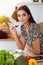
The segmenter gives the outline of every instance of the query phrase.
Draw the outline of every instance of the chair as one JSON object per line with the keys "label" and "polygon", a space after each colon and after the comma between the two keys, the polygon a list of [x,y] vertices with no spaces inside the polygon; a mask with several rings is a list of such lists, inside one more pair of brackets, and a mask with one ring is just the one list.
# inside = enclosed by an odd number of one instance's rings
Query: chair
{"label": "chair", "polygon": [[38,24],[40,29],[43,31],[43,22],[42,22]]}

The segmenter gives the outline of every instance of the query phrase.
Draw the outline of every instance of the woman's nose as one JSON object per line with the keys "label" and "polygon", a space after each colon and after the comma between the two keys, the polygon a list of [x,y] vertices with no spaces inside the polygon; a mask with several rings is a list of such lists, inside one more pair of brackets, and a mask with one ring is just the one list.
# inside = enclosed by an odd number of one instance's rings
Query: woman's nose
{"label": "woman's nose", "polygon": [[23,16],[21,16],[21,21],[23,18]]}

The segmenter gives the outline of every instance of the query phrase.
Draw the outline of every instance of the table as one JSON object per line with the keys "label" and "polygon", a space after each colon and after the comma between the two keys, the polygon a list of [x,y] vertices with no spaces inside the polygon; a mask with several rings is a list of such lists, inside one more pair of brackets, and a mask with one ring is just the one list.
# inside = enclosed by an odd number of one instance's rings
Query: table
{"label": "table", "polygon": [[0,49],[4,49],[12,52],[16,50],[17,48],[18,50],[16,43],[14,39],[0,39]]}
{"label": "table", "polygon": [[43,62],[38,62],[38,65],[43,65]]}
{"label": "table", "polygon": [[[9,51],[13,51],[12,52],[16,50],[17,48],[18,50],[16,43],[14,39],[10,40],[12,39],[5,39],[7,40],[3,39],[4,40],[0,39],[0,49],[4,49]],[[38,65],[43,65],[43,62],[38,62]],[[32,54],[30,52],[27,53]],[[25,53],[27,52],[25,51],[24,49]]]}

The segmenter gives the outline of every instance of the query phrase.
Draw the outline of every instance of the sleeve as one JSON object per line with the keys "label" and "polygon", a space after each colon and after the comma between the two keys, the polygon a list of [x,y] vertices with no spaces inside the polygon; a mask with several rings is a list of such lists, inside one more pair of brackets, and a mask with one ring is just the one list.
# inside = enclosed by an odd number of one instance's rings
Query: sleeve
{"label": "sleeve", "polygon": [[29,33],[31,34],[29,34],[31,41],[31,42],[37,39],[38,37],[39,39],[40,32],[39,28],[37,24],[33,23],[30,28]]}

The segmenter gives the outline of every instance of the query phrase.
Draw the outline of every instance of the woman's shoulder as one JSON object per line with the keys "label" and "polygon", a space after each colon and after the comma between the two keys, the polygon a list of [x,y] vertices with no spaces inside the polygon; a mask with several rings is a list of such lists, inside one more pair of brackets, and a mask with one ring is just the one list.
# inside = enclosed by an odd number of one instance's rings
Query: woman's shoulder
{"label": "woman's shoulder", "polygon": [[31,29],[39,29],[39,27],[37,23],[31,23],[29,27]]}
{"label": "woman's shoulder", "polygon": [[37,23],[31,23],[29,29],[32,30],[39,32],[43,34],[43,31],[42,31]]}
{"label": "woman's shoulder", "polygon": [[31,23],[30,25],[33,27],[38,27],[38,24],[36,23]]}

